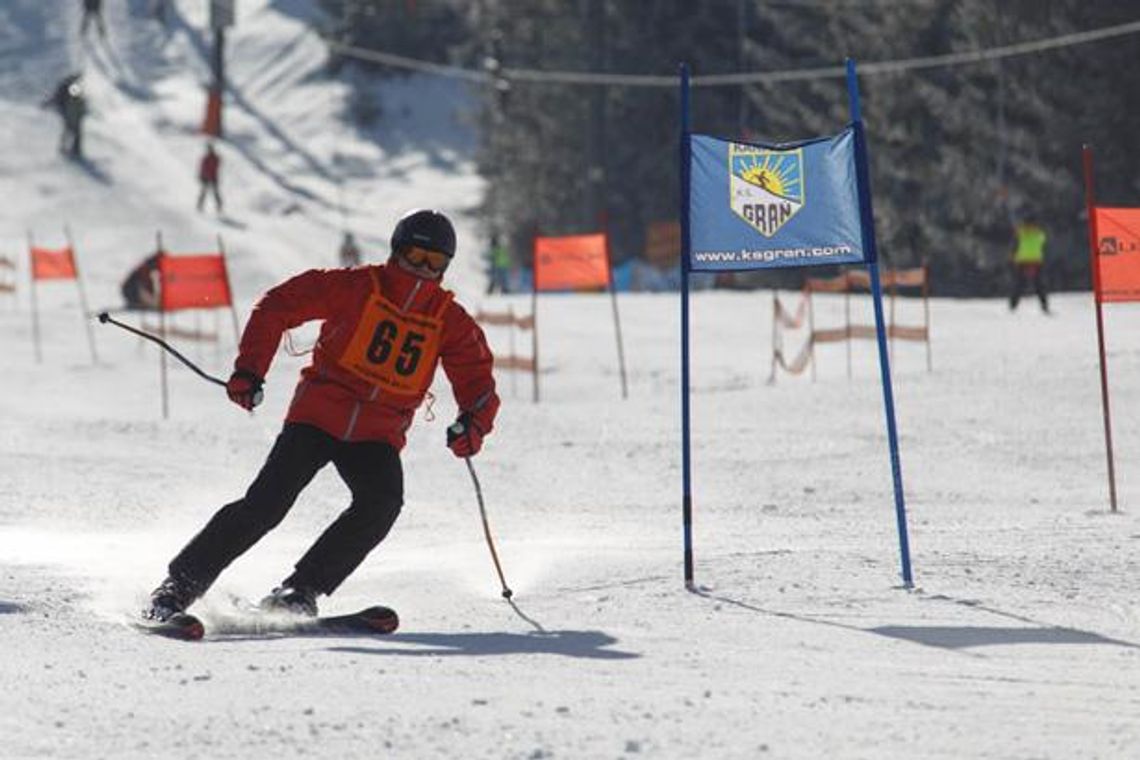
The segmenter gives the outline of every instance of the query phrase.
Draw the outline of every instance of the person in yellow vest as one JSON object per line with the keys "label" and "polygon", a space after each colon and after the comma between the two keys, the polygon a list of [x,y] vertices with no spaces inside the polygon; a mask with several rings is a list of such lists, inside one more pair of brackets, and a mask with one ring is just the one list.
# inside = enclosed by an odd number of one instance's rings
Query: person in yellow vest
{"label": "person in yellow vest", "polygon": [[486,294],[490,295],[497,291],[502,294],[508,293],[509,287],[509,278],[511,262],[510,252],[507,247],[500,242],[500,236],[496,233],[492,235],[487,256],[489,263],[489,274]]}
{"label": "person in yellow vest", "polygon": [[1009,299],[1010,310],[1016,310],[1025,285],[1031,282],[1039,299],[1043,312],[1049,313],[1048,301],[1044,280],[1044,252],[1047,236],[1043,228],[1031,221],[1022,221],[1015,224],[1015,232],[1017,244],[1011,258],[1013,267],[1012,288]]}

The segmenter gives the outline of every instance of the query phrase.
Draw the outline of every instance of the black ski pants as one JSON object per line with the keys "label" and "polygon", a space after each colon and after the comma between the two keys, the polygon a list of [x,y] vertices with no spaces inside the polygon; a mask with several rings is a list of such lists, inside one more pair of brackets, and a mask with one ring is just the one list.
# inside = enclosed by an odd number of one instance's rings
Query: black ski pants
{"label": "black ski pants", "polygon": [[219,186],[217,181],[203,181],[200,186],[200,191],[197,202],[196,207],[198,211],[202,211],[207,197],[207,192],[212,193],[215,204],[216,211],[220,213],[223,207]]}
{"label": "black ski pants", "polygon": [[1047,294],[1044,279],[1044,269],[1042,265],[1018,265],[1013,266],[1012,283],[1009,300],[1009,306],[1012,311],[1017,308],[1022,294],[1027,284],[1031,285],[1038,297],[1043,311],[1049,312]]}
{"label": "black ski pants", "polygon": [[330,460],[351,492],[352,502],[296,564],[294,572],[282,584],[297,587],[307,587],[325,594],[332,593],[385,537],[399,515],[403,501],[403,473],[398,451],[386,442],[348,442],[337,439],[313,425],[286,423],[263,467],[243,498],[223,507],[169,564],[170,574],[191,584],[201,595],[231,562],[244,553],[283,519],[303,489]]}

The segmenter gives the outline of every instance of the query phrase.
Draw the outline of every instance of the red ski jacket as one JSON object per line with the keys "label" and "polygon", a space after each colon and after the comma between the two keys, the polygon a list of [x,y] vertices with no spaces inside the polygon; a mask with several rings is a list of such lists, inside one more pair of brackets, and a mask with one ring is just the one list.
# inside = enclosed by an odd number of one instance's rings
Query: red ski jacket
{"label": "red ski jacket", "polygon": [[491,431],[500,402],[492,373],[493,358],[481,328],[438,282],[421,279],[394,266],[377,265],[343,269],[309,270],[269,290],[254,307],[241,339],[235,367],[265,378],[284,331],[311,320],[324,320],[310,363],[303,370],[285,421],[311,424],[344,441],[384,441],[401,450],[415,412],[425,396],[437,366],[442,363],[460,410],[470,413],[484,434]]}
{"label": "red ski jacket", "polygon": [[218,175],[220,164],[220,157],[215,153],[206,153],[201,160],[199,168],[199,181],[206,183],[216,183],[218,179]]}

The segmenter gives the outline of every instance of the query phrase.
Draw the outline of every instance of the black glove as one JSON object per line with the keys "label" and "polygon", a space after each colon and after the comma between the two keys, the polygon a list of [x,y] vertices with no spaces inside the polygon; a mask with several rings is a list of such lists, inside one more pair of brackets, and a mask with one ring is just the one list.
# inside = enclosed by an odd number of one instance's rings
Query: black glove
{"label": "black glove", "polygon": [[230,400],[248,411],[260,404],[263,398],[263,379],[254,373],[246,370],[238,369],[233,372],[226,385],[227,394]]}
{"label": "black glove", "polygon": [[484,434],[470,413],[464,411],[447,430],[447,445],[457,457],[465,458],[473,456],[478,453],[481,448]]}

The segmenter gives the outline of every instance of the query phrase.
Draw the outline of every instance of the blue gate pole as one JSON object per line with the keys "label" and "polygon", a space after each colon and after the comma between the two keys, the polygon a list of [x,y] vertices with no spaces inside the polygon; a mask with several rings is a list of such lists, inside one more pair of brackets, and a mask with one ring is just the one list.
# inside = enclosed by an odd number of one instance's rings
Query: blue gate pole
{"label": "blue gate pole", "polygon": [[686,589],[694,590],[694,568],[692,544],[692,519],[690,409],[689,332],[690,215],[690,171],[689,68],[684,62],[680,66],[680,179],[681,273],[681,362],[683,491],[682,498],[684,553],[684,577]]}
{"label": "blue gate pole", "polygon": [[882,288],[878,263],[866,144],[861,117],[859,94],[854,59],[846,60],[846,77],[855,142],[855,157],[858,193],[860,209],[862,240],[871,280],[885,412],[887,425],[903,580],[905,587],[912,588],[913,584],[910,561],[908,533],[889,359],[887,347],[882,304]]}

